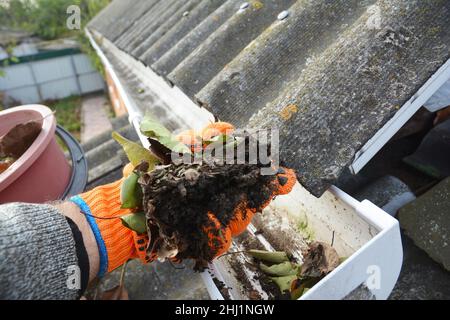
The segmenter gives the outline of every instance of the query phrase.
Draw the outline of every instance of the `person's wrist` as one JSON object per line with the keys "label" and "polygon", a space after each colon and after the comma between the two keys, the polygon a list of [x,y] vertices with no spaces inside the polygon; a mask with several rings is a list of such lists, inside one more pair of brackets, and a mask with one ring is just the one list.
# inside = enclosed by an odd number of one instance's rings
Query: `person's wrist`
{"label": "person's wrist", "polygon": [[94,234],[85,216],[80,212],[80,208],[74,203],[69,201],[53,204],[63,215],[71,219],[75,223],[82,234],[83,242],[85,248],[88,255],[89,263],[89,282],[93,280],[97,276],[99,269],[99,251]]}
{"label": "person's wrist", "polygon": [[106,246],[101,233],[99,224],[96,222],[99,220],[94,217],[101,217],[102,213],[96,211],[96,206],[91,207],[88,203],[83,197],[83,193],[70,198],[70,201],[76,205],[79,209],[80,213],[84,216],[86,221],[90,228],[94,237],[98,250],[99,257],[99,261],[98,272],[96,276],[100,278],[104,276],[107,271],[108,265],[108,255]]}
{"label": "person's wrist", "polygon": [[[99,252],[99,269],[98,276],[102,277],[105,273],[110,272],[117,268],[130,259],[139,258],[144,262],[150,262],[146,257],[146,244],[148,243],[146,235],[142,236],[138,236],[131,230],[123,225],[121,217],[131,214],[133,210],[121,208],[120,192],[122,180],[119,180],[112,183],[100,186],[84,193],[71,198],[72,202],[76,203],[85,216],[92,230],[98,246]],[[142,240],[145,242],[141,245]]]}

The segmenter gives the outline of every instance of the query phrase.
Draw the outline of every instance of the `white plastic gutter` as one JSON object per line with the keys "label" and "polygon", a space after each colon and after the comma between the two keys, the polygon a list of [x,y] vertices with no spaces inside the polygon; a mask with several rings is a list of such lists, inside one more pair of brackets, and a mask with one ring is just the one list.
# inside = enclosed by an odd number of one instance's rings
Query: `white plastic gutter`
{"label": "white plastic gutter", "polygon": [[101,49],[97,44],[94,39],[90,31],[85,27],[85,32],[92,46],[101,60],[105,68],[108,72],[116,86],[127,110],[128,114],[128,120],[133,126],[141,142],[144,147],[149,148],[150,145],[147,137],[142,134],[140,130],[140,121],[142,120],[142,116],[140,111],[137,107],[132,100],[130,100],[126,91],[120,81],[113,67]]}

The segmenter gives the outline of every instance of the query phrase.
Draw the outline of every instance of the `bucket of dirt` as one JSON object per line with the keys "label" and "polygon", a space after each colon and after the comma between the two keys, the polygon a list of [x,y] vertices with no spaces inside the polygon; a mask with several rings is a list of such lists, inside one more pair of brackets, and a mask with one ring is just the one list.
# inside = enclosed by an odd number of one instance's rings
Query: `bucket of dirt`
{"label": "bucket of dirt", "polygon": [[5,110],[0,112],[0,158],[2,166],[0,173],[0,204],[10,202],[25,202],[40,203],[60,199],[70,182],[71,174],[71,168],[62,150],[55,139],[56,120],[54,115],[48,107],[41,105],[26,105]]}

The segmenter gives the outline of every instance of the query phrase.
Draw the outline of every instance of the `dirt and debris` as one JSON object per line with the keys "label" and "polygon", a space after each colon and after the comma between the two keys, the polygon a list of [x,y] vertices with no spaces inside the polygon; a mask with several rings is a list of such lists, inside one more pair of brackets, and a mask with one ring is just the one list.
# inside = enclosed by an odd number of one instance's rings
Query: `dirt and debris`
{"label": "dirt and debris", "polygon": [[32,144],[40,133],[42,126],[40,122],[36,121],[30,121],[18,124],[9,130],[7,133],[0,137],[0,174],[8,169],[17,159],[21,157]]}
{"label": "dirt and debris", "polygon": [[101,297],[101,300],[129,300],[129,297],[128,292],[124,286],[123,285],[119,285],[109,290],[105,291]]}
{"label": "dirt and debris", "polygon": [[264,235],[264,237],[276,251],[285,251],[291,254],[293,259],[295,262],[302,263],[302,256],[301,252],[305,251],[308,247],[307,240],[302,233],[299,232],[295,227],[298,223],[297,221],[293,220],[286,210],[275,210],[270,204],[262,214],[256,214],[252,220],[252,224]]}
{"label": "dirt and debris", "polygon": [[340,263],[340,259],[335,249],[329,245],[325,243],[316,241],[310,244],[308,251],[304,255],[304,261],[301,270],[301,276],[304,277],[318,278],[322,277],[326,275],[335,269]]}
{"label": "dirt and debris", "polygon": [[227,287],[225,283],[216,278],[217,277],[212,276],[213,281],[216,286],[221,294],[225,300],[231,300],[231,297],[229,292],[230,288]]}
{"label": "dirt and debris", "polygon": [[[239,250],[241,250],[245,256],[240,256],[237,254],[229,254],[223,257],[227,259],[234,273],[236,278],[242,286],[242,296],[249,298],[251,300],[258,300],[262,299],[262,294],[257,290],[262,290],[267,296],[268,300],[289,299],[289,295],[285,293],[281,293],[276,284],[270,280],[270,277],[262,272],[259,267],[259,261],[244,252],[251,250],[264,250],[266,249],[256,237],[246,230],[245,232],[235,239],[235,242],[239,244]],[[244,267],[250,274],[251,272],[253,278],[249,279],[249,274],[244,271]]]}
{"label": "dirt and debris", "polygon": [[42,124],[37,121],[29,121],[27,122],[18,124],[11,129],[5,134],[0,138],[0,157],[11,157],[17,159],[30,147],[40,133],[42,128]]}
{"label": "dirt and debris", "polygon": [[[150,172],[143,173],[139,179],[144,195],[143,204],[148,223],[148,230],[152,230],[148,252],[157,252],[159,257],[163,256],[172,257],[176,254],[176,259],[194,259],[196,263],[194,269],[203,270],[225,243],[224,229],[235,217],[235,209],[239,207],[247,207],[261,211],[263,204],[270,200],[274,190],[274,183],[275,175],[261,175],[260,169],[266,166],[262,163],[252,164],[222,164],[214,160],[197,164],[172,164],[157,166]],[[248,161],[248,150],[246,150],[246,161]]]}
{"label": "dirt and debris", "polygon": [[262,298],[261,294],[255,289],[253,284],[251,280],[255,281],[259,281],[259,279],[250,279],[248,274],[245,272],[244,267],[250,272],[256,276],[256,266],[240,259],[238,255],[230,255],[228,260],[232,269],[235,274],[235,278],[239,280],[241,292],[240,293],[242,296],[252,300],[261,300]]}
{"label": "dirt and debris", "polygon": [[[290,251],[282,252],[277,253],[284,253],[286,258],[282,262],[273,260],[270,254],[274,252],[267,251],[259,240],[247,231],[234,240],[239,251],[224,256],[232,269],[236,278],[241,286],[242,296],[251,299],[256,294],[251,294],[254,290],[258,295],[258,300],[263,295],[270,299],[298,299],[330,272],[334,270],[342,261],[333,247],[325,243],[315,241],[308,243],[305,249],[295,256],[303,256],[300,260],[304,262],[300,265],[298,261]],[[255,252],[259,254],[252,254]]]}

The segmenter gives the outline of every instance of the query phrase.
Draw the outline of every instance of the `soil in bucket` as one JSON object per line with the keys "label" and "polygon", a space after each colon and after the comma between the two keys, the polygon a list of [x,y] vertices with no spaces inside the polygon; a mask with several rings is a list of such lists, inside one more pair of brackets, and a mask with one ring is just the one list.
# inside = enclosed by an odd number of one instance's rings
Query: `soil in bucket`
{"label": "soil in bucket", "polygon": [[42,128],[40,123],[36,121],[30,121],[18,124],[8,131],[7,133],[0,137],[0,174],[7,170],[17,159],[19,159],[32,144],[40,133]]}

